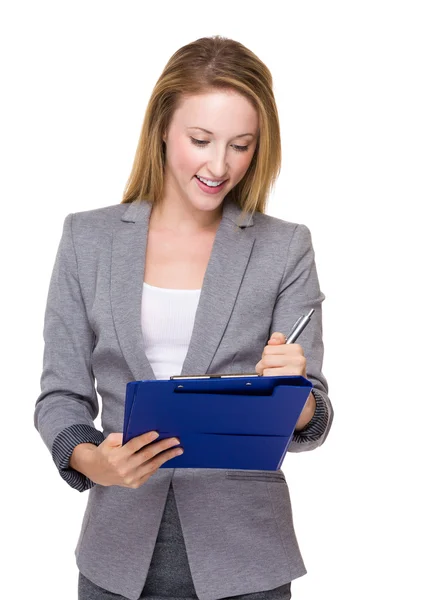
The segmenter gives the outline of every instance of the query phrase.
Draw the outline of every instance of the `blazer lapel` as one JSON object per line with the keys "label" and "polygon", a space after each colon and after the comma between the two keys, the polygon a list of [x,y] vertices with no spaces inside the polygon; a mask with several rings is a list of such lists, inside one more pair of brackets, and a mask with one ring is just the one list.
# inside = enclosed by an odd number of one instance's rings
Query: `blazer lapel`
{"label": "blazer lapel", "polygon": [[111,284],[110,288],[112,313],[117,336],[122,352],[135,380],[156,379],[155,375],[144,351],[144,347],[141,326],[141,308],[148,227],[152,205],[148,202],[137,203],[133,201],[122,216],[121,221],[113,234],[111,268]]}
{"label": "blazer lapel", "polygon": [[[237,223],[241,213],[239,206],[227,198],[224,203],[222,219],[218,228],[203,283],[188,351],[180,373],[174,373],[170,375],[188,375],[208,373],[210,366],[228,323],[251,253],[255,239],[252,216],[248,216],[240,228]],[[133,201],[122,216],[120,224],[113,234],[111,272],[111,305],[116,332],[122,352],[135,380],[156,379],[155,375],[145,353],[141,325],[141,309],[149,220],[153,203],[145,201]]]}
{"label": "blazer lapel", "polygon": [[251,253],[255,239],[252,218],[247,217],[246,226],[240,228],[237,223],[242,210],[232,201],[225,201],[222,220],[217,231],[204,279],[199,302],[196,312],[194,326],[187,354],[183,364],[181,375],[203,374],[210,372],[210,366],[230,318]]}

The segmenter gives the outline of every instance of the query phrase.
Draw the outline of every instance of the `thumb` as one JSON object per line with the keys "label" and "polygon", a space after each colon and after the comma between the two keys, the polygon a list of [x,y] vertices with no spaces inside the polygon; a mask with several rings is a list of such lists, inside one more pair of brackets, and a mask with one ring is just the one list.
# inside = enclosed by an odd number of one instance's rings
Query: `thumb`
{"label": "thumb", "polygon": [[285,344],[286,342],[286,337],[283,333],[279,332],[273,332],[271,336],[268,342],[268,343],[277,344]]}
{"label": "thumb", "polygon": [[123,433],[117,432],[113,432],[108,435],[105,439],[105,441],[109,446],[113,447],[122,446],[123,438]]}

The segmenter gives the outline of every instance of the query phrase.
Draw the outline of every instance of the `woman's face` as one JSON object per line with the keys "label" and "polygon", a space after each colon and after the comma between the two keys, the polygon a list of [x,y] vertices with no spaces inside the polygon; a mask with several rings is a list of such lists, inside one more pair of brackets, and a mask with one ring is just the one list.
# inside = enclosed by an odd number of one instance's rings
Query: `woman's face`
{"label": "woman's face", "polygon": [[[250,164],[256,148],[258,133],[258,117],[257,112],[248,100],[234,91],[214,91],[206,94],[185,97],[174,113],[168,130],[163,138],[166,143],[165,182],[164,200],[176,202],[177,200],[192,208],[204,211],[210,211],[218,208],[227,194],[244,176]],[[209,187],[197,179],[197,176],[214,182],[225,181],[218,187]]]}

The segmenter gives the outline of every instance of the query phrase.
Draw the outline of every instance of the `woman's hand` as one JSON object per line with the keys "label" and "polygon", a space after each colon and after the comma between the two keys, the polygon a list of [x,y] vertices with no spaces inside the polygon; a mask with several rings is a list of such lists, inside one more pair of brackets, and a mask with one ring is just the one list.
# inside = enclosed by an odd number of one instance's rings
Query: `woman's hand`
{"label": "woman's hand", "polygon": [[184,453],[182,448],[170,448],[181,442],[175,438],[167,438],[155,443],[151,443],[159,436],[155,432],[149,432],[131,439],[122,447],[123,433],[110,433],[98,447],[93,444],[80,444],[75,447],[70,462],[70,466],[81,472],[95,483],[105,486],[116,485],[135,489],[141,486],[155,473],[162,464],[174,457]]}
{"label": "woman's hand", "polygon": [[[285,335],[279,332],[274,332],[265,347],[262,354],[262,359],[256,364],[255,371],[260,375],[267,376],[290,375],[300,375],[306,378],[306,359],[304,355],[303,349],[300,345],[295,343],[287,344]],[[312,418],[315,412],[316,404],[315,397],[311,391],[300,415],[295,428],[298,431],[305,427]]]}
{"label": "woman's hand", "polygon": [[300,375],[306,378],[306,359],[301,345],[294,343],[286,345],[286,338],[284,334],[278,332],[274,332],[265,347],[262,354],[262,358],[257,364],[255,369],[258,374],[266,376],[291,375]]}

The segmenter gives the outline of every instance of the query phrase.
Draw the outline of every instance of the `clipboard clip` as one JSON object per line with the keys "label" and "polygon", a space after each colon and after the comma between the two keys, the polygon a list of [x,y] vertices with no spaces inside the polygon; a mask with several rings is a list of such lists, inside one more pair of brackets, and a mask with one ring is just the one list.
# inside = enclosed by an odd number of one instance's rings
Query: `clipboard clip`
{"label": "clipboard clip", "polygon": [[191,375],[184,375],[170,376],[170,380],[191,379],[211,379],[220,378],[224,379],[229,378],[233,378],[256,377],[261,377],[262,375],[255,373],[246,373],[242,374],[213,374]]}

